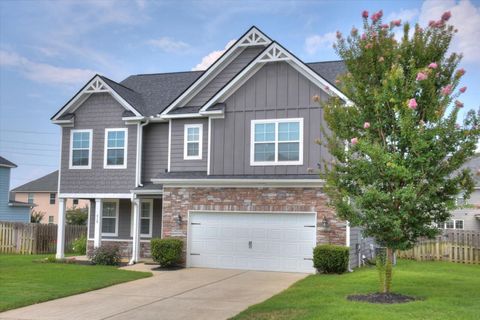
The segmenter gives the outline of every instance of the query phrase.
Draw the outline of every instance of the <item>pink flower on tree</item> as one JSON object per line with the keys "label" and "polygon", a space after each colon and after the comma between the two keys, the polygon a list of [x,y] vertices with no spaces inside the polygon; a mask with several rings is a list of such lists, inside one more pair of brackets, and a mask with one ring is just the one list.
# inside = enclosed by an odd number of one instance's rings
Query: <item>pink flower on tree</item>
{"label": "pink flower on tree", "polygon": [[433,62],[429,64],[428,67],[428,68],[432,69],[436,69],[438,67],[437,63]]}
{"label": "pink flower on tree", "polygon": [[388,29],[389,27],[389,25],[387,24],[382,24],[381,27],[383,29]]}
{"label": "pink flower on tree", "polygon": [[397,26],[397,27],[401,25],[401,21],[399,18],[398,20],[394,20],[390,22],[391,26]]}
{"label": "pink flower on tree", "polygon": [[443,27],[445,23],[444,22],[443,20],[439,20],[434,23],[434,27],[439,28]]}
{"label": "pink flower on tree", "polygon": [[368,129],[370,127],[370,123],[369,122],[365,122],[363,126],[364,129]]}
{"label": "pink flower on tree", "polygon": [[413,110],[415,110],[416,109],[418,105],[415,98],[411,98],[413,99],[410,99],[408,103],[408,107]]}
{"label": "pink flower on tree", "polygon": [[382,10],[378,11],[379,12],[373,14],[371,18],[374,23],[376,23],[383,15],[383,11]]}
{"label": "pink flower on tree", "polygon": [[455,106],[458,108],[463,108],[464,105],[461,101],[457,100],[455,102]]}
{"label": "pink flower on tree", "polygon": [[350,140],[350,141],[352,145],[356,145],[358,143],[358,139],[359,138],[355,137]]}
{"label": "pink flower on tree", "polygon": [[427,79],[428,77],[426,73],[420,72],[419,72],[416,77],[416,81],[422,81]]}
{"label": "pink flower on tree", "polygon": [[365,9],[362,13],[362,17],[366,19],[368,18],[369,14],[370,13],[366,10]]}
{"label": "pink flower on tree", "polygon": [[441,94],[445,96],[450,95],[452,92],[452,85],[450,84],[446,86],[441,89]]}
{"label": "pink flower on tree", "polygon": [[337,39],[341,39],[342,37],[342,33],[339,31],[337,31],[336,34]]}
{"label": "pink flower on tree", "polygon": [[358,28],[357,30],[354,26],[351,31],[351,35],[356,36],[358,33]]}
{"label": "pink flower on tree", "polygon": [[449,11],[447,11],[443,13],[441,17],[442,20],[444,21],[448,21],[451,17],[451,12]]}
{"label": "pink flower on tree", "polygon": [[366,40],[366,35],[364,32],[361,36],[361,38],[362,40]]}
{"label": "pink flower on tree", "polygon": [[461,88],[458,90],[462,93],[465,93],[467,89],[467,87],[465,86]]}
{"label": "pink flower on tree", "polygon": [[465,69],[461,68],[462,69],[457,70],[456,75],[458,77],[462,76],[466,73]]}

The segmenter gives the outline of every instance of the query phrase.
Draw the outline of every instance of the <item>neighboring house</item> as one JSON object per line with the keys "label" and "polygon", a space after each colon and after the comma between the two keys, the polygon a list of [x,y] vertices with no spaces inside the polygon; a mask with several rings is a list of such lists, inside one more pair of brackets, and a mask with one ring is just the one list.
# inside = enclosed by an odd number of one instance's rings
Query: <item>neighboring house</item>
{"label": "neighboring house", "polygon": [[[58,201],[57,197],[58,187],[58,170],[15,188],[11,192],[14,196],[14,200],[30,203],[37,205],[32,210],[32,211],[44,213],[41,223],[47,224],[56,224],[58,221],[57,217],[58,213]],[[73,198],[66,201],[66,209],[79,208],[84,208],[88,209],[89,202],[88,200],[74,199]]]}
{"label": "neighboring house", "polygon": [[453,211],[451,220],[447,221],[442,227],[445,229],[458,229],[480,231],[480,155],[478,154],[463,166],[469,168],[470,168],[474,176],[475,184],[475,188],[469,199],[465,202],[461,194],[457,200],[457,205],[464,205],[466,207]]}
{"label": "neighboring house", "polygon": [[[63,225],[66,198],[90,200],[88,251],[103,244],[115,244],[134,262],[149,255],[151,237],[175,237],[185,241],[185,266],[312,272],[312,248],[317,244],[329,243],[356,247],[347,223],[339,219],[329,204],[317,171],[319,163],[332,160],[327,150],[314,142],[322,138],[323,110],[311,97],[318,96],[322,101],[336,95],[345,103],[351,103],[334,85],[335,78],[346,69],[341,61],[322,62],[305,64],[286,49],[253,26],[205,71],[132,75],[119,83],[97,74],[52,117],[52,122],[61,126],[62,132],[59,196],[59,224]],[[58,243],[63,243],[64,229],[59,227]],[[59,244],[56,256],[63,257],[63,247]],[[356,266],[356,259],[352,259],[351,266]]]}
{"label": "neighboring house", "polygon": [[0,156],[0,221],[15,222],[19,222],[30,223],[30,210],[34,205],[32,202],[31,204],[23,202],[11,200],[9,199],[10,177],[10,170],[17,167],[17,165],[4,158]]}

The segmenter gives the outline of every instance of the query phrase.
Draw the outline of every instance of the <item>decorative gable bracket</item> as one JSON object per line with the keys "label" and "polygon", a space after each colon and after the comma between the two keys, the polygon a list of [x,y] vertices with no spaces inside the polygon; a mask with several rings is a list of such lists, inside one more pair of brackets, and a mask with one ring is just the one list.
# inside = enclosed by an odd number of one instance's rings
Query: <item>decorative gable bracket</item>
{"label": "decorative gable bracket", "polygon": [[99,79],[94,79],[88,86],[85,90],[86,93],[92,93],[109,92],[109,90],[105,84],[102,80],[98,78]]}
{"label": "decorative gable bracket", "polygon": [[258,62],[269,62],[282,61],[286,61],[291,59],[286,53],[284,49],[283,49],[277,44],[275,43],[269,47],[259,58]]}
{"label": "decorative gable bracket", "polygon": [[269,39],[262,33],[257,29],[256,28],[252,28],[252,30],[245,35],[240,41],[238,45],[240,47],[259,45],[267,45],[272,41]]}

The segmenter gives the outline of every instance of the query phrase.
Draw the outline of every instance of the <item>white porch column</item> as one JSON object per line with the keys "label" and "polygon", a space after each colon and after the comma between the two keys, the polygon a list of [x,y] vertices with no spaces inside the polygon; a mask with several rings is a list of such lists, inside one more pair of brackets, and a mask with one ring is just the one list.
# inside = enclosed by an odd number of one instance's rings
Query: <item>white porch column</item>
{"label": "white porch column", "polygon": [[64,258],[65,236],[65,199],[59,197],[58,202],[59,200],[58,222],[57,235],[57,239],[56,258],[58,259],[62,259]]}
{"label": "white porch column", "polygon": [[133,200],[132,198],[133,220],[133,231],[132,238],[133,236],[132,243],[132,257],[129,263],[133,264],[139,261],[140,257],[140,206],[139,199],[134,198]]}
{"label": "white porch column", "polygon": [[102,199],[96,197],[95,202],[95,214],[94,235],[94,248],[97,248],[101,246],[101,238],[102,222],[102,218],[101,214],[102,210]]}

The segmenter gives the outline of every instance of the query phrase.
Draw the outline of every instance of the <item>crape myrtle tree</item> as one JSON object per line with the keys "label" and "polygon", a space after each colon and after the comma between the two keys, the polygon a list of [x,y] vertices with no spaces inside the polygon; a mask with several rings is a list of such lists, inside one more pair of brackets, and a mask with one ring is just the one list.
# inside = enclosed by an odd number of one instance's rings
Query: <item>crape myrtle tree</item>
{"label": "crape myrtle tree", "polygon": [[353,103],[345,105],[337,98],[332,98],[324,104],[325,118],[328,128],[325,141],[320,142],[328,147],[334,160],[325,164],[326,190],[339,216],[349,221],[350,225],[362,227],[365,236],[374,237],[379,245],[386,247],[386,262],[381,275],[381,290],[385,293],[390,292],[392,273],[392,259],[395,251],[411,248],[419,237],[433,237],[439,233],[435,223],[442,223],[448,219],[458,194],[464,191],[464,197],[468,197],[474,186],[470,171],[460,168],[474,154],[480,135],[479,125],[480,111],[471,111],[466,114],[461,125],[457,124],[457,115],[464,104],[458,99],[467,89],[458,85],[466,70],[457,68],[462,55],[448,53],[449,46],[456,31],[448,22],[451,15],[448,11],[437,21],[433,21],[424,29],[415,24],[412,31],[408,23],[403,24],[403,36],[397,41],[395,31],[401,31],[402,24],[399,19],[386,24],[382,21],[382,10],[370,16],[366,10],[363,15],[363,33],[354,27],[346,38],[337,31],[337,40],[334,48],[345,62],[347,70],[345,75],[336,80],[336,84]]}

